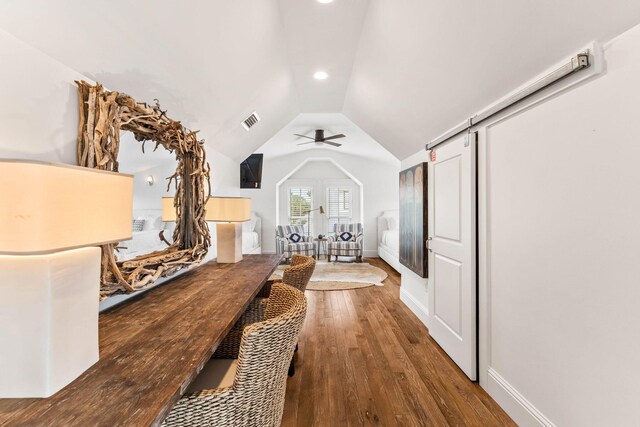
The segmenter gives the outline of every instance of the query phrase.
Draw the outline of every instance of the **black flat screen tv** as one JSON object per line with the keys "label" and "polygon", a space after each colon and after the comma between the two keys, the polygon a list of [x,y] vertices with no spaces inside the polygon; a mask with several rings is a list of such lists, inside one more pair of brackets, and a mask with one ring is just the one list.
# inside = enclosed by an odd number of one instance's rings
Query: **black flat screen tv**
{"label": "black flat screen tv", "polygon": [[240,188],[247,189],[260,189],[261,187],[262,170],[263,160],[263,154],[252,154],[240,164]]}

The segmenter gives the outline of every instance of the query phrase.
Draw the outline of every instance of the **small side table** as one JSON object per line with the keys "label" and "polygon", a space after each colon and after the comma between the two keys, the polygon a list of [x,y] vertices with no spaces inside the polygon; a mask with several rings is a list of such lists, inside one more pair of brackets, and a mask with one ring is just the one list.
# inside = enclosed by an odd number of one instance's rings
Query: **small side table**
{"label": "small side table", "polygon": [[320,259],[320,256],[324,254],[326,258],[328,256],[327,247],[327,243],[329,239],[325,237],[323,238],[317,238],[317,237],[313,239],[315,240],[313,241],[317,243],[318,250],[317,253],[317,259]]}

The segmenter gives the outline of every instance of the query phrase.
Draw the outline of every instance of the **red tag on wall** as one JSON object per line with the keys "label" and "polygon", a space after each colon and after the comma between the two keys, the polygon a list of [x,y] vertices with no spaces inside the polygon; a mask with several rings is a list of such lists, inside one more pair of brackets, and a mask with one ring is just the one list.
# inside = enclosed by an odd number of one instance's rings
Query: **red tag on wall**
{"label": "red tag on wall", "polygon": [[431,162],[436,161],[436,151],[432,149],[430,153],[430,160],[433,161]]}

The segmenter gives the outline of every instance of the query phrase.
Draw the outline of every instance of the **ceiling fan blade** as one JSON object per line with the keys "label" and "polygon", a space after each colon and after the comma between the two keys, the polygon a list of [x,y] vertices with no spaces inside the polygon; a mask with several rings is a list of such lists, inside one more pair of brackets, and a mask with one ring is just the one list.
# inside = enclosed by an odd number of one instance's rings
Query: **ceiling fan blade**
{"label": "ceiling fan blade", "polygon": [[315,141],[310,141],[308,142],[299,143],[296,145],[304,145],[308,144],[315,143]]}
{"label": "ceiling fan blade", "polygon": [[328,137],[324,138],[324,142],[325,141],[333,139],[336,139],[345,137],[345,135],[343,134],[338,134]]}
{"label": "ceiling fan blade", "polygon": [[297,134],[293,134],[296,136],[306,138],[311,139],[315,141],[315,139],[314,138],[303,135]]}
{"label": "ceiling fan blade", "polygon": [[340,147],[342,144],[337,143],[329,141],[326,141],[325,139],[324,143],[337,147]]}

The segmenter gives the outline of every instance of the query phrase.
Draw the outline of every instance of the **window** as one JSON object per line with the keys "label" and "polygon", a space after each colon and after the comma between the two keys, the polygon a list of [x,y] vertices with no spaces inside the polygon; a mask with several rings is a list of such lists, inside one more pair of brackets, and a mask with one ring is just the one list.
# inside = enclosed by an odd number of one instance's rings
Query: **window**
{"label": "window", "polygon": [[[288,214],[289,224],[294,225],[302,225],[304,228],[305,235],[311,235],[313,232],[312,220],[310,225],[307,223],[309,218],[308,213],[311,209],[313,199],[312,196],[312,187],[291,187],[289,190],[289,201]],[[312,215],[315,212],[311,212]]]}
{"label": "window", "polygon": [[335,224],[343,224],[350,223],[352,219],[352,189],[348,186],[329,186],[327,189],[327,211],[328,229],[329,233],[333,232]]}

